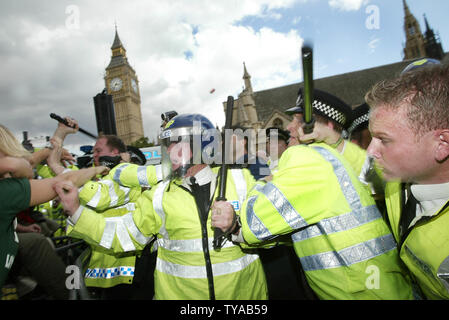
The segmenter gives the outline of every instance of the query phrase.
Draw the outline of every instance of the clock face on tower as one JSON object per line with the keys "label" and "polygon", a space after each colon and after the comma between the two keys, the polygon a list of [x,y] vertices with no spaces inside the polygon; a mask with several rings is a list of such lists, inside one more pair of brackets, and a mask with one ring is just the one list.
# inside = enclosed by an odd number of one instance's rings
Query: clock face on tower
{"label": "clock face on tower", "polygon": [[121,79],[117,77],[115,78],[113,78],[110,82],[110,87],[112,91],[117,91],[121,89],[123,84]]}
{"label": "clock face on tower", "polygon": [[131,79],[131,84],[133,89],[136,94],[138,90],[136,81],[133,79]]}

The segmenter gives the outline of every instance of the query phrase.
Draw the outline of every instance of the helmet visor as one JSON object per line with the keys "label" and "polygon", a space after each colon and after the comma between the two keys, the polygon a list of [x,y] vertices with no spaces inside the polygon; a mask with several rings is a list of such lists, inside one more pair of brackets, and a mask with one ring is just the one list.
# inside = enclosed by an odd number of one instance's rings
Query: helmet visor
{"label": "helmet visor", "polygon": [[168,178],[185,177],[189,168],[193,165],[192,162],[193,152],[192,154],[191,137],[189,134],[190,128],[181,128],[173,130],[164,130],[161,135],[161,143],[162,141],[161,150],[162,154],[161,163],[165,173],[163,178]]}

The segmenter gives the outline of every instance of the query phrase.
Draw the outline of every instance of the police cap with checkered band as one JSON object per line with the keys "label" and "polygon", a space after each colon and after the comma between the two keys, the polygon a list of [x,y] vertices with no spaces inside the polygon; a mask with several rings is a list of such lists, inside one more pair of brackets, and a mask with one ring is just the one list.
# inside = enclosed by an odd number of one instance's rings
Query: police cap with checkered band
{"label": "police cap with checkered band", "polygon": [[[350,106],[337,97],[331,94],[321,90],[314,89],[313,96],[314,100],[312,106],[313,112],[339,124],[346,130],[350,122],[352,110]],[[296,106],[285,111],[286,114],[291,115],[298,113],[303,113],[304,101],[303,88],[299,88],[298,97],[296,102]]]}
{"label": "police cap with checkered band", "polygon": [[370,110],[369,105],[365,103],[353,109],[352,120],[348,130],[349,133],[360,131],[367,128],[369,123],[369,114]]}

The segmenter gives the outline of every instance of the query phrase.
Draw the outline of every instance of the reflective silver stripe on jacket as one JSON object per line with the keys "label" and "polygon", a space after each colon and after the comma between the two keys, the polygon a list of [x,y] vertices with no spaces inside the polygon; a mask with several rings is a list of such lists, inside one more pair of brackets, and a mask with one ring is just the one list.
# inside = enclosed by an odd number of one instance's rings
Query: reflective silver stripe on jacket
{"label": "reflective silver stripe on jacket", "polygon": [[253,196],[248,199],[247,206],[246,214],[247,218],[247,223],[251,231],[255,236],[255,237],[261,241],[265,241],[274,237],[254,212],[253,208],[254,206],[255,201],[257,200],[257,196]]}
{"label": "reflective silver stripe on jacket", "polygon": [[[276,186],[271,183],[268,183],[263,187],[256,185],[255,187],[258,191],[265,195],[267,199],[271,202],[277,211],[291,228],[295,230],[307,226],[306,222],[295,209],[288,200]],[[247,205],[247,222],[250,229],[259,240],[264,241],[271,239],[273,236],[254,212],[253,207],[258,196],[253,196],[249,198]]]}
{"label": "reflective silver stripe on jacket", "polygon": [[130,235],[138,242],[143,245],[149,242],[153,237],[145,237],[139,230],[135,224],[132,217],[132,213],[126,213],[128,214],[119,217],[115,217],[105,218],[105,226],[102,238],[99,245],[107,249],[110,249],[112,245],[115,235],[117,238],[124,251],[132,251],[136,250],[136,249]]}
{"label": "reflective silver stripe on jacket", "polygon": [[374,258],[397,248],[394,237],[390,234],[384,236],[366,241],[365,242],[348,247],[339,251],[330,251],[300,258],[301,265],[303,266],[304,271],[311,271],[335,268],[341,267],[345,267],[364,261]]}
{"label": "reflective silver stripe on jacket", "polygon": [[[166,250],[178,252],[203,252],[202,239],[177,240],[171,240],[164,238],[158,238],[157,240],[158,246]],[[230,241],[226,241],[223,246],[223,248],[233,247],[237,246]],[[213,238],[208,238],[209,249],[213,248]]]}
{"label": "reflective silver stripe on jacket", "polygon": [[124,164],[126,165],[123,165],[116,169],[115,174],[114,172],[113,180],[116,182],[120,184],[121,180],[120,182],[120,177],[121,173],[125,168],[129,166],[129,164]]}
{"label": "reflective silver stripe on jacket", "polygon": [[[342,163],[328,150],[324,148],[320,147],[313,147],[322,157],[332,165],[335,174],[338,180],[341,189],[348,203],[353,211],[356,211],[363,208],[358,194],[353,184],[352,183],[351,179]],[[379,217],[381,217],[380,214],[379,212]]]}
{"label": "reflective silver stripe on jacket", "polygon": [[109,180],[103,180],[98,182],[100,183],[98,184],[103,184],[107,186],[108,188],[108,194],[110,199],[110,203],[109,206],[112,207],[117,205],[118,201],[118,196],[115,190],[114,182]]}
{"label": "reflective silver stripe on jacket", "polygon": [[326,219],[324,219],[313,225],[292,235],[292,239],[294,242],[298,242],[326,234],[326,235],[338,232],[349,230],[370,222],[379,219],[379,213],[377,208],[374,204],[373,206],[365,207],[359,210],[338,216]]}
{"label": "reflective silver stripe on jacket", "polygon": [[142,187],[146,187],[150,186],[148,183],[147,171],[147,167],[143,166],[139,166],[137,169],[137,176],[139,184]]}
{"label": "reflective silver stripe on jacket", "polygon": [[437,274],[438,277],[445,287],[448,293],[449,293],[449,255],[441,264],[438,269]]}
{"label": "reflective silver stripe on jacket", "polygon": [[162,224],[160,229],[159,232],[164,238],[169,239],[168,234],[165,228],[165,222],[166,218],[164,209],[163,208],[163,195],[166,189],[170,182],[171,181],[166,181],[158,184],[156,189],[153,195],[153,207],[155,211],[159,216],[161,218]]}
{"label": "reflective silver stripe on jacket", "polygon": [[[183,278],[198,279],[206,279],[207,275],[205,266],[188,266],[172,263],[164,260],[157,257],[156,270],[172,276]],[[221,263],[213,264],[212,269],[214,277],[233,273],[238,272],[244,269],[259,258],[258,255],[247,254],[242,257],[235,260],[230,261]]]}
{"label": "reflective silver stripe on jacket", "polygon": [[341,162],[329,151],[321,147],[312,147],[317,151],[332,165],[341,189],[347,202],[350,206],[352,211],[348,213],[322,220],[316,224],[298,232],[291,236],[294,242],[301,241],[324,234],[329,234],[349,230],[382,218],[382,217],[376,205],[365,207],[361,203],[360,198],[346,170]]}
{"label": "reflective silver stripe on jacket", "polygon": [[88,206],[92,208],[97,208],[98,205],[101,198],[101,192],[102,186],[101,184],[97,184],[98,186],[97,192],[95,194],[86,204],[86,206]]}
{"label": "reflective silver stripe on jacket", "polygon": [[158,181],[162,181],[164,177],[163,178],[163,174],[162,165],[158,164],[159,165],[155,165],[156,176],[156,180]]}
{"label": "reflective silver stripe on jacket", "polygon": [[230,169],[233,178],[236,189],[236,192],[238,196],[239,202],[240,209],[242,205],[246,198],[247,192],[247,186],[243,173],[242,169]]}
{"label": "reflective silver stripe on jacket", "polygon": [[434,278],[434,273],[433,275],[432,267],[430,266],[425,262],[419,258],[418,257],[407,245],[404,245],[403,249],[404,249],[406,254],[410,257],[415,264],[417,266],[425,273],[431,278]]}

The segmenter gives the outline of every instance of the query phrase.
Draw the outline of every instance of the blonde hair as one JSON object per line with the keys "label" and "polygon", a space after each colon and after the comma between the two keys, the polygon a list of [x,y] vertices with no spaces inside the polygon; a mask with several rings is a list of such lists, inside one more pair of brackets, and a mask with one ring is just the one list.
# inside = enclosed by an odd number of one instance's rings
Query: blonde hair
{"label": "blonde hair", "polygon": [[4,126],[0,124],[0,152],[6,156],[17,157],[24,157],[28,159],[32,154],[26,150],[22,145],[16,138],[9,129]]}
{"label": "blonde hair", "polygon": [[434,65],[408,72],[397,78],[390,80],[385,80],[378,83],[366,94],[365,99],[372,110],[378,107],[384,107],[394,109],[403,107],[407,108],[407,117],[411,128],[417,134],[421,134],[433,130],[449,128],[449,65]]}

